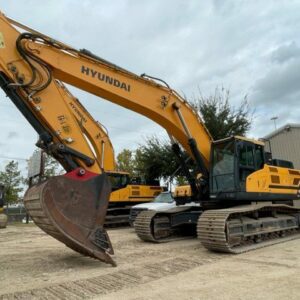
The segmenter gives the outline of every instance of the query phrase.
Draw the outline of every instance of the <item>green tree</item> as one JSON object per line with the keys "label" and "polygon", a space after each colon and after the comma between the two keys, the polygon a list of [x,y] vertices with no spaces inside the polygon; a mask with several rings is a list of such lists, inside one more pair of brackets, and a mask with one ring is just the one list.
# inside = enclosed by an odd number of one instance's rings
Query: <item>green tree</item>
{"label": "green tree", "polygon": [[124,171],[130,173],[130,175],[134,175],[135,172],[134,171],[135,167],[133,166],[135,165],[134,158],[134,154],[131,150],[127,149],[123,149],[117,156],[117,169],[120,171]]}
{"label": "green tree", "polygon": [[238,107],[233,107],[230,103],[230,94],[229,90],[222,88],[216,88],[214,94],[207,97],[205,97],[200,93],[199,97],[195,98],[192,104],[196,110],[200,113],[205,125],[208,129],[214,140],[222,139],[234,135],[245,135],[250,129],[254,113],[254,112],[250,107],[246,96],[245,95]]}
{"label": "green tree", "polygon": [[63,169],[56,159],[55,161],[55,159],[52,156],[48,155],[45,153],[43,153],[44,172],[44,177],[48,178],[54,176],[60,175],[63,173]]}
{"label": "green tree", "polygon": [[[200,95],[190,103],[201,116],[207,128],[211,134],[214,140],[220,139],[234,135],[245,135],[248,130],[250,129],[254,112],[251,110],[246,95],[237,108],[230,105],[230,95],[229,90],[216,88],[215,93],[208,97],[203,97],[200,92]],[[182,183],[184,174],[180,168],[174,176],[174,172],[178,169],[179,165],[178,161],[173,152],[169,141],[162,141],[154,136],[147,139],[144,145],[140,146],[136,152],[135,161],[135,169],[139,174],[144,174],[147,179],[156,179],[161,178],[165,179],[171,176],[173,176]],[[188,161],[188,165],[191,172],[195,169],[192,161]],[[187,159],[188,155],[183,151]]]}
{"label": "green tree", "polygon": [[[36,184],[42,179],[42,180],[55,176],[60,175],[64,173],[64,170],[57,160],[56,160],[51,156],[39,149],[34,150],[34,154],[36,154],[38,158],[35,159],[40,159],[40,155],[42,155],[43,173],[41,179],[39,176],[35,176],[32,178],[30,183],[29,177],[26,177],[23,182],[25,185],[29,185],[29,182],[31,185]],[[41,170],[34,170],[36,172],[40,173]],[[31,167],[28,164],[27,168]]]}
{"label": "green tree", "polygon": [[[140,151],[140,155],[136,157],[136,165],[140,165],[139,173],[144,175],[144,176],[148,182],[155,180],[161,180],[159,179],[168,180],[171,178],[181,182],[184,174],[180,166],[179,162],[172,149],[171,143],[165,140],[163,141],[156,137],[157,136],[152,136],[147,139],[144,145],[142,145],[137,149]],[[184,158],[190,170],[193,170],[194,168],[193,160],[189,160],[187,153],[183,151]]]}
{"label": "green tree", "polygon": [[12,160],[5,167],[4,171],[0,171],[0,181],[4,186],[4,198],[6,203],[12,203],[16,202],[19,198],[19,193],[23,191],[23,187],[21,185],[23,182],[23,178],[21,175],[21,173],[18,168],[18,164],[16,161]]}
{"label": "green tree", "polygon": [[[161,140],[154,136],[147,139],[145,144],[140,146],[136,151],[135,160],[135,172],[139,174],[140,176],[144,176],[147,182],[150,182],[154,180],[165,179],[165,180],[174,173],[174,172],[179,166],[179,164],[173,153],[170,142]],[[181,174],[179,172],[177,175]]]}

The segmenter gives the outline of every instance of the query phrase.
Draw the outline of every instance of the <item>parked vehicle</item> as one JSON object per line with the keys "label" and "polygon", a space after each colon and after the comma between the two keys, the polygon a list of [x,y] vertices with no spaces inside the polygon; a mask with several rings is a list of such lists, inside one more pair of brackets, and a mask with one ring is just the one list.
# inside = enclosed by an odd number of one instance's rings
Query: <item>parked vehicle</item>
{"label": "parked vehicle", "polygon": [[164,210],[168,208],[176,207],[176,203],[173,197],[171,192],[167,191],[168,192],[163,192],[158,195],[154,200],[153,202],[144,203],[135,205],[131,207],[129,218],[130,225],[133,226],[135,219],[137,216],[141,211],[150,210]]}

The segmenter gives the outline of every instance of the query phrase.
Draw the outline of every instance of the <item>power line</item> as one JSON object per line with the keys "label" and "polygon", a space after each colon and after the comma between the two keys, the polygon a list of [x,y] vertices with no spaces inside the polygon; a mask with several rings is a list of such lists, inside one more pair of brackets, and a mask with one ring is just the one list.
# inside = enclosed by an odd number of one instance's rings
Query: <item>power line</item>
{"label": "power line", "polygon": [[17,160],[28,161],[28,159],[22,158],[14,157],[0,156],[0,159],[6,159]]}

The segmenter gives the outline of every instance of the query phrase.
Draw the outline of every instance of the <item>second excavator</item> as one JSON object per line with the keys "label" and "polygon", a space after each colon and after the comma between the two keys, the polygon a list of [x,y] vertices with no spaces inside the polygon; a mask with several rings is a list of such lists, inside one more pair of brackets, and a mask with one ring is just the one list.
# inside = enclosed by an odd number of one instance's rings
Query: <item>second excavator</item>
{"label": "second excavator", "polygon": [[[99,259],[108,263],[115,264],[110,255],[113,251],[108,235],[103,227],[111,188],[110,181],[102,166],[94,141],[87,136],[80,123],[74,116],[71,108],[63,102],[54,81],[58,80],[72,85],[145,116],[162,126],[168,133],[172,142],[174,152],[179,160],[190,185],[190,192],[177,195],[176,199],[178,206],[164,212],[147,211],[139,214],[135,222],[136,232],[143,240],[156,242],[170,240],[179,235],[189,234],[197,228],[199,238],[206,248],[218,251],[237,253],[299,237],[300,213],[298,206],[300,195],[300,171],[272,164],[269,153],[264,152],[264,143],[241,137],[232,137],[219,141],[213,141],[208,131],[196,111],[178,94],[163,81],[147,75],[138,76],[97,56],[86,50],[78,50],[27,27],[1,14],[0,19],[0,81],[1,87],[38,133],[40,138],[38,145],[56,157],[68,172],[64,175],[52,178],[29,189],[24,197],[25,204],[35,223],[46,232],[76,251]],[[186,165],[182,147],[197,165],[197,174],[192,174]],[[197,202],[201,205],[183,206],[186,202]],[[15,26],[28,32],[20,33]]]}

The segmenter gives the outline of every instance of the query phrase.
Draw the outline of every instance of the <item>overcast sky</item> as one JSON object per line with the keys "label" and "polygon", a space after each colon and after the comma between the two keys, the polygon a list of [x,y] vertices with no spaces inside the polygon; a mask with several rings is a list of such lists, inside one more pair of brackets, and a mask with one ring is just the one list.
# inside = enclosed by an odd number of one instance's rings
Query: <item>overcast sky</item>
{"label": "overcast sky", "polygon": [[[256,111],[256,116],[249,136],[258,138],[264,136],[275,129],[270,117],[278,116],[277,127],[289,123],[299,123],[300,108],[299,104],[300,88],[300,1],[245,1],[154,0],[149,1],[143,0],[77,0],[0,0],[0,9],[8,16],[39,31],[80,49],[85,48],[110,61],[138,74],[146,73],[163,79],[176,90],[190,98],[197,95],[199,88],[203,95],[210,95],[218,85],[230,89],[232,105],[238,105],[247,93],[251,105]],[[164,136],[164,130],[153,122],[139,115],[76,89],[71,90],[78,97],[95,118],[108,128],[116,153],[125,148],[134,149],[148,136],[155,134]],[[7,157],[20,158],[28,158],[34,149],[37,135],[9,100],[0,92],[0,118],[1,122],[0,139],[0,167],[8,161]],[[25,162],[19,159],[21,167],[24,168]]]}

